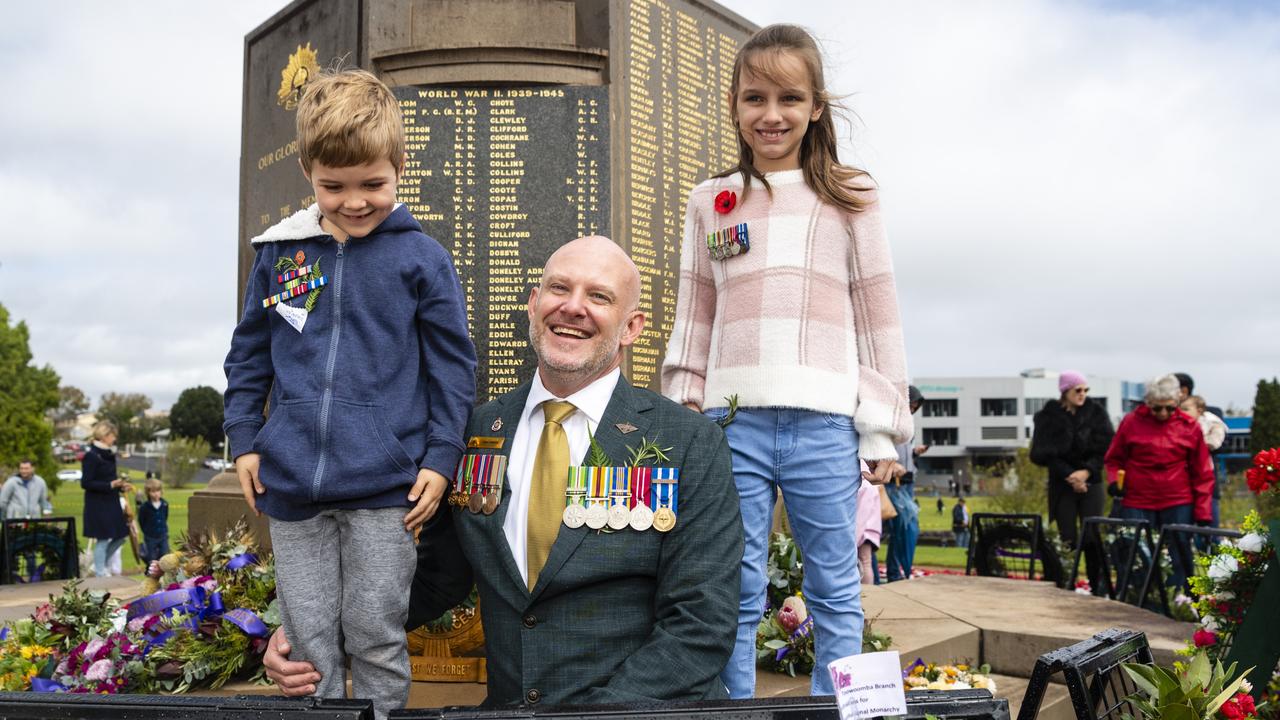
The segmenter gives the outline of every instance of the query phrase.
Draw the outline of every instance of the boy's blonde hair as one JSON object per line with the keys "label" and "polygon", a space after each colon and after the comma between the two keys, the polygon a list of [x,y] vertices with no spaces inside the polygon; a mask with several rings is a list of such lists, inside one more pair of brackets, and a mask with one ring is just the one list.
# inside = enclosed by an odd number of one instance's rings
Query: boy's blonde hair
{"label": "boy's blonde hair", "polygon": [[155,491],[159,491],[163,492],[163,483],[157,478],[152,477],[145,480],[144,487],[147,492]]}
{"label": "boy's blonde hair", "polygon": [[398,175],[403,167],[405,147],[402,117],[398,101],[387,86],[366,70],[351,69],[338,72],[326,72],[306,85],[297,108],[298,153],[304,170],[310,174],[313,162],[336,168],[349,167],[388,159]]}

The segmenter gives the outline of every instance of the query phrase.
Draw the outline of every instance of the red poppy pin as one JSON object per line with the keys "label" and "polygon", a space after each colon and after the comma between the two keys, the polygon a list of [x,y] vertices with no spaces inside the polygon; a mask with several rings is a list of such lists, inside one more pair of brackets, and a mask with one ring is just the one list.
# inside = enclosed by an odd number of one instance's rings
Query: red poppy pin
{"label": "red poppy pin", "polygon": [[723,190],[716,196],[714,205],[716,213],[723,214],[727,214],[735,208],[737,200],[736,193],[728,190]]}
{"label": "red poppy pin", "polygon": [[305,254],[302,250],[298,250],[295,255],[294,259],[297,265],[301,266],[305,261]]}

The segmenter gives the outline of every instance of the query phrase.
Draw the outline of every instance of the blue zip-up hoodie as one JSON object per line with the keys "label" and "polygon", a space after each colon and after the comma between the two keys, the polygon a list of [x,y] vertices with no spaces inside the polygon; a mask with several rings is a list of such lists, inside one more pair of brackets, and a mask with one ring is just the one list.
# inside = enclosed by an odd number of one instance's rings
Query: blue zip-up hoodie
{"label": "blue zip-up hoodie", "polygon": [[[408,506],[407,496],[419,468],[429,468],[451,478],[464,449],[463,435],[475,397],[475,350],[469,336],[465,306],[458,277],[444,248],[422,232],[420,225],[401,204],[366,238],[351,238],[342,245],[322,229],[317,205],[288,217],[251,241],[258,252],[247,283],[243,318],[235,329],[224,367],[227,378],[224,425],[233,458],[252,451],[261,454],[259,477],[267,492],[256,499],[258,508],[277,520],[303,520],[324,510]],[[311,289],[264,308],[264,300],[310,280],[323,281],[310,313],[302,314]],[[318,261],[320,270],[292,278],[289,269],[314,270]],[[296,323],[289,323],[278,307],[286,304]],[[270,415],[264,425],[263,408],[270,393]]]}

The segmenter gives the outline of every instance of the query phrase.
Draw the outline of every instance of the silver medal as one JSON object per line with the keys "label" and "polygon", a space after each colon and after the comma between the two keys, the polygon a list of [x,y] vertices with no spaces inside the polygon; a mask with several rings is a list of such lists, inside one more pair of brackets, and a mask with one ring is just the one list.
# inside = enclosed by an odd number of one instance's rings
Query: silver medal
{"label": "silver medal", "polygon": [[566,526],[572,529],[576,529],[584,525],[586,521],[586,511],[580,504],[575,503],[567,505],[563,513],[563,521]]}
{"label": "silver medal", "polygon": [[589,528],[597,530],[604,528],[608,522],[608,512],[602,504],[592,504],[585,512],[585,523]]}
{"label": "silver medal", "polygon": [[614,504],[608,511],[607,526],[614,530],[621,530],[627,527],[630,521],[630,511],[625,504]]}
{"label": "silver medal", "polygon": [[638,504],[630,511],[630,527],[636,531],[644,531],[650,528],[653,522],[653,511],[646,505]]}

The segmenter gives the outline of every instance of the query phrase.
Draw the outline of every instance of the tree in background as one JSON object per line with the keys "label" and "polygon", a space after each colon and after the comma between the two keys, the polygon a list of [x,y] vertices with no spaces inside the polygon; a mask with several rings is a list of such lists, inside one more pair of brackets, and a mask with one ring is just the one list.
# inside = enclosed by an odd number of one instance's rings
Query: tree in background
{"label": "tree in background", "polygon": [[1043,514],[1047,506],[1047,469],[1034,464],[1030,460],[1028,448],[1019,448],[1011,466],[1004,474],[1011,482],[992,489],[991,504],[996,511],[1004,513],[1020,513]]}
{"label": "tree in background", "polygon": [[223,420],[223,395],[210,386],[197,386],[183,391],[170,410],[169,425],[172,435],[186,437],[200,437],[206,440],[212,448],[222,444],[224,437],[222,428]]}
{"label": "tree in background", "polygon": [[1250,451],[1252,455],[1263,450],[1280,447],[1280,383],[1274,378],[1269,381],[1264,379],[1259,380],[1255,397],[1250,435]]}
{"label": "tree in background", "polygon": [[152,402],[150,398],[140,393],[119,393],[109,392],[102,395],[97,413],[99,420],[110,420],[118,429],[117,444],[124,445],[145,442],[151,439],[150,434],[151,428],[149,423],[144,422],[144,412],[152,407]]}
{"label": "tree in background", "polygon": [[210,451],[210,444],[200,437],[193,438],[173,437],[170,441],[165,458],[165,468],[162,475],[166,482],[173,488],[182,488],[188,483]]}
{"label": "tree in background", "polygon": [[57,487],[56,468],[51,447],[53,431],[47,415],[59,405],[59,376],[50,366],[36,367],[31,364],[32,356],[29,344],[29,331],[24,321],[11,326],[8,310],[0,304],[0,467],[8,471],[15,471],[20,460],[28,457],[35,460],[37,472],[46,480],[51,490]]}
{"label": "tree in background", "polygon": [[66,438],[67,434],[64,430],[69,430],[73,427],[79,415],[90,410],[90,401],[83,391],[76,387],[68,385],[59,388],[59,401],[57,407],[51,412],[54,423],[54,433]]}

